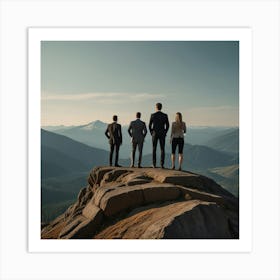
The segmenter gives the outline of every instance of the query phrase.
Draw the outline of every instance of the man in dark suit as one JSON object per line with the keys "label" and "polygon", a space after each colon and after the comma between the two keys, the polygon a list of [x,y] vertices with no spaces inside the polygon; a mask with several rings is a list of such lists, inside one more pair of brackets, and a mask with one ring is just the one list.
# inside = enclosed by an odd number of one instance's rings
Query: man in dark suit
{"label": "man in dark suit", "polygon": [[116,150],[115,155],[115,165],[116,167],[120,167],[119,163],[118,165],[119,154],[119,150],[120,146],[122,143],[122,136],[121,125],[117,123],[118,118],[115,114],[113,117],[113,123],[109,124],[105,132],[106,137],[109,139],[110,149],[110,155],[109,159],[110,163],[110,166],[112,166],[112,161],[113,157],[114,149]]}
{"label": "man in dark suit", "polygon": [[153,150],[153,166],[155,169],[156,165],[156,154],[157,144],[159,140],[161,152],[161,167],[164,168],[165,150],[165,138],[169,128],[169,122],[167,114],[161,112],[162,107],[162,103],[157,103],[156,106],[156,112],[151,115],[149,125],[149,130],[152,136]]}
{"label": "man in dark suit", "polygon": [[137,112],[136,115],[136,120],[131,122],[128,129],[128,132],[131,138],[132,145],[131,162],[131,167],[134,167],[135,158],[135,154],[137,146],[138,146],[139,155],[138,164],[138,168],[141,168],[142,153],[143,147],[144,139],[147,133],[146,123],[140,120],[141,116],[141,112]]}

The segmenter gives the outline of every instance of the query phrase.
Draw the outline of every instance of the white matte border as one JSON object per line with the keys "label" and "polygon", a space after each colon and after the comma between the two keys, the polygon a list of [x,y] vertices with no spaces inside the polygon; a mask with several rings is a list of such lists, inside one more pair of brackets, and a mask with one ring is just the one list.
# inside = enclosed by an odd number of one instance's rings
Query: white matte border
{"label": "white matte border", "polygon": [[[252,247],[252,147],[252,131],[252,65],[251,30],[247,28],[182,28],[177,27],[151,28],[102,28],[29,28],[28,51],[28,83],[29,127],[28,134],[29,142],[28,154],[29,158],[28,181],[28,194],[29,200],[28,211],[28,246],[29,252],[250,252]],[[206,240],[187,240],[67,240],[49,240],[41,239],[40,215],[41,209],[40,200],[40,184],[41,180],[40,169],[40,104],[41,100],[40,71],[40,55],[41,41],[66,41],[71,40],[80,41],[97,41],[106,40],[110,41],[145,40],[161,41],[165,40],[196,41],[239,41],[240,65],[240,82],[239,86],[240,114],[240,187],[239,193],[240,201],[240,238],[236,240]]]}

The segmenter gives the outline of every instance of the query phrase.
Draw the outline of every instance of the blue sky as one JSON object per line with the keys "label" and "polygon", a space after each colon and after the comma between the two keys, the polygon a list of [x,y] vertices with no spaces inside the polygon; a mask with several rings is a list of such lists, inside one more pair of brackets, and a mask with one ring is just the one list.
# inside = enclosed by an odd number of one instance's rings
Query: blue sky
{"label": "blue sky", "polygon": [[84,124],[99,119],[105,122],[111,122],[112,115],[118,114],[120,123],[126,124],[135,118],[135,112],[141,111],[143,120],[148,121],[151,113],[154,111],[155,103],[159,102],[163,103],[163,111],[169,114],[169,119],[173,120],[177,111],[182,112],[184,120],[191,126],[238,126],[239,112],[239,47],[238,42],[228,41],[201,41],[197,42],[187,41],[161,41],[155,42],[147,41],[123,42],[117,41],[99,42],[89,41],[55,42],[43,41],[41,45],[41,115],[42,125],[75,125]]}

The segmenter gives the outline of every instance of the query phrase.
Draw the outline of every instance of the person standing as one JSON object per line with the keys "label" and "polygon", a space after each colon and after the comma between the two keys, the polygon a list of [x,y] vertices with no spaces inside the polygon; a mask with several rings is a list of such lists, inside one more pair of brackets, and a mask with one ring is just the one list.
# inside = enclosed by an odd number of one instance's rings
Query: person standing
{"label": "person standing", "polygon": [[112,165],[112,163],[114,151],[115,149],[115,165],[116,167],[120,167],[119,163],[118,165],[119,154],[119,150],[120,146],[122,143],[122,134],[121,125],[117,123],[118,119],[118,118],[115,114],[113,117],[113,123],[109,124],[105,132],[106,137],[109,139],[110,148],[110,152],[109,161],[111,167]]}
{"label": "person standing", "polygon": [[138,168],[142,168],[141,164],[142,158],[142,153],[144,140],[147,133],[146,123],[140,120],[141,116],[141,113],[137,111],[136,116],[136,120],[132,121],[129,126],[128,130],[129,136],[130,134],[132,144],[131,163],[131,167],[134,167],[135,160],[135,156],[137,145],[138,147],[139,154],[138,163]]}
{"label": "person standing", "polygon": [[152,136],[153,152],[153,166],[155,169],[156,165],[156,154],[157,144],[159,140],[161,152],[161,168],[164,168],[165,152],[165,140],[169,127],[169,123],[167,114],[161,112],[162,107],[162,103],[157,103],[156,106],[156,112],[152,114],[151,115],[149,123],[149,130]]}
{"label": "person standing", "polygon": [[172,123],[171,132],[171,137],[170,141],[172,146],[172,153],[171,155],[172,169],[175,169],[175,154],[177,146],[178,146],[178,158],[179,166],[178,170],[182,169],[183,156],[184,140],[184,133],[186,133],[186,126],[185,122],[182,121],[182,114],[179,112],[177,112],[175,118],[175,122]]}

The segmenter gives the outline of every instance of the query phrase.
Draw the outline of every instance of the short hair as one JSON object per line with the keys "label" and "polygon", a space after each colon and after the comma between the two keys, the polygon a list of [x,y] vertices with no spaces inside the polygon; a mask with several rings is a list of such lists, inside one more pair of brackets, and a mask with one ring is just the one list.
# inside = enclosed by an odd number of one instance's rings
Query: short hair
{"label": "short hair", "polygon": [[156,106],[157,109],[160,110],[162,109],[162,104],[161,103],[157,103]]}
{"label": "short hair", "polygon": [[118,120],[118,116],[116,115],[113,116],[113,121],[117,121]]}
{"label": "short hair", "polygon": [[136,118],[141,118],[141,113],[139,112],[136,113]]}

